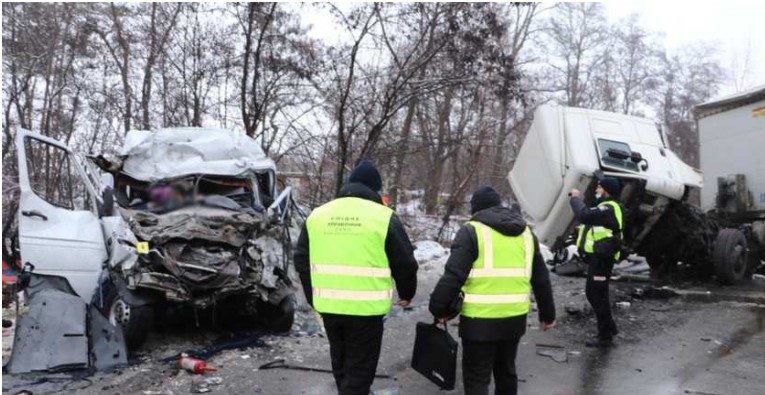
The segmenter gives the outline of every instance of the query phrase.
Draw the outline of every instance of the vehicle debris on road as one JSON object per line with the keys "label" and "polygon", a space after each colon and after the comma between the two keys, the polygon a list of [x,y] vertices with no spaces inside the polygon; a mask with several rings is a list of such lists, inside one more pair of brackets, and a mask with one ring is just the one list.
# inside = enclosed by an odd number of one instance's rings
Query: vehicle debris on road
{"label": "vehicle debris on road", "polygon": [[211,392],[213,389],[210,387],[218,386],[223,383],[223,378],[219,377],[208,377],[203,380],[199,381],[192,381],[191,386],[191,394],[198,394]]}
{"label": "vehicle debris on road", "polygon": [[536,344],[536,351],[537,355],[548,357],[556,362],[561,363],[568,362],[568,353],[565,347],[557,345],[541,344]]}
{"label": "vehicle debris on road", "polygon": [[46,371],[53,372],[90,369],[101,370],[108,370],[127,365],[127,354],[125,341],[121,327],[110,324],[98,310],[84,302],[72,288],[68,280],[64,277],[35,274],[30,264],[20,275],[20,281],[27,303],[27,309],[17,317],[17,324],[14,335],[12,353],[5,369],[12,374]]}
{"label": "vehicle debris on road", "polygon": [[196,358],[192,357],[187,354],[183,353],[179,360],[179,368],[191,373],[196,374],[203,374],[207,372],[215,372],[219,369],[207,365],[206,361]]}

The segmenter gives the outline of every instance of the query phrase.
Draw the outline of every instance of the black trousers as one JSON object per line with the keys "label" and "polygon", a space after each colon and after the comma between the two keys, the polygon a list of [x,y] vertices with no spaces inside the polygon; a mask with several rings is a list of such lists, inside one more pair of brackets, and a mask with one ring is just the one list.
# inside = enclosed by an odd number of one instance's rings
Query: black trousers
{"label": "black trousers", "polygon": [[517,395],[517,377],[515,362],[520,337],[502,341],[488,342],[473,341],[462,338],[463,354],[462,363],[464,391],[466,395],[487,395],[492,374],[495,381],[495,395]]}
{"label": "black trousers", "polygon": [[328,314],[322,314],[325,328],[330,345],[330,352],[333,375],[340,395],[368,395],[374,379],[380,354],[383,331],[383,316],[364,317]]}
{"label": "black trousers", "polygon": [[597,321],[598,337],[609,339],[618,333],[617,327],[612,315],[609,292],[610,277],[615,263],[612,257],[596,254],[587,254],[586,258],[589,264],[585,292],[588,301],[592,307]]}

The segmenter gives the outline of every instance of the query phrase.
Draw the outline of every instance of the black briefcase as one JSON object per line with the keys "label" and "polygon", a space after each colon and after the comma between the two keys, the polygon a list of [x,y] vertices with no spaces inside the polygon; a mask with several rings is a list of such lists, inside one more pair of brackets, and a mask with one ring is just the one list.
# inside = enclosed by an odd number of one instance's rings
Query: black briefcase
{"label": "black briefcase", "polygon": [[440,387],[445,390],[453,390],[455,385],[458,344],[448,332],[446,325],[442,329],[438,327],[436,323],[431,323],[417,322],[416,335],[412,359],[412,368]]}

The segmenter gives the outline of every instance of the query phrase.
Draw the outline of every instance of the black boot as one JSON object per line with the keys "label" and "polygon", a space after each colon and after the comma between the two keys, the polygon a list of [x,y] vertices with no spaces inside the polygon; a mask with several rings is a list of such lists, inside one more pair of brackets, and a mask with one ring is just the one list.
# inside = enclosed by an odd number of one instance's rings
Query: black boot
{"label": "black boot", "polygon": [[603,337],[597,336],[593,338],[586,341],[585,343],[586,347],[601,348],[609,347],[613,345],[613,337]]}

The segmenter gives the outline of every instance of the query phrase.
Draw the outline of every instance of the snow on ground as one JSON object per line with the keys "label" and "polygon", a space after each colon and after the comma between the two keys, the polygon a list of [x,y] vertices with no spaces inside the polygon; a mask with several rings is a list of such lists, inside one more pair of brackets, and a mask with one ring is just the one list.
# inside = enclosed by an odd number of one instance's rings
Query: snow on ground
{"label": "snow on ground", "polygon": [[[399,215],[400,218],[404,225],[410,240],[430,240],[439,242],[450,243],[463,223],[468,220],[467,218],[457,217],[452,217],[449,222],[442,231],[443,221],[441,217],[421,213],[412,216],[408,215]],[[439,238],[439,231],[441,234]]]}
{"label": "snow on ground", "polygon": [[408,202],[402,203],[397,206],[396,210],[399,215],[413,216],[421,213],[420,208],[420,199],[415,199]]}
{"label": "snow on ground", "polygon": [[544,261],[547,262],[553,259],[553,254],[550,250],[548,246],[545,245],[540,243],[540,252],[542,255]]}
{"label": "snow on ground", "polygon": [[419,265],[418,276],[419,282],[424,283],[434,284],[443,273],[445,264],[449,257],[450,253],[448,249],[433,241],[427,240],[421,240],[414,243],[415,248],[414,255]]}
{"label": "snow on ground", "polygon": [[434,241],[426,240],[418,241],[414,243],[415,250],[414,253],[415,259],[419,262],[429,261],[443,256],[448,253],[446,249],[438,243]]}

